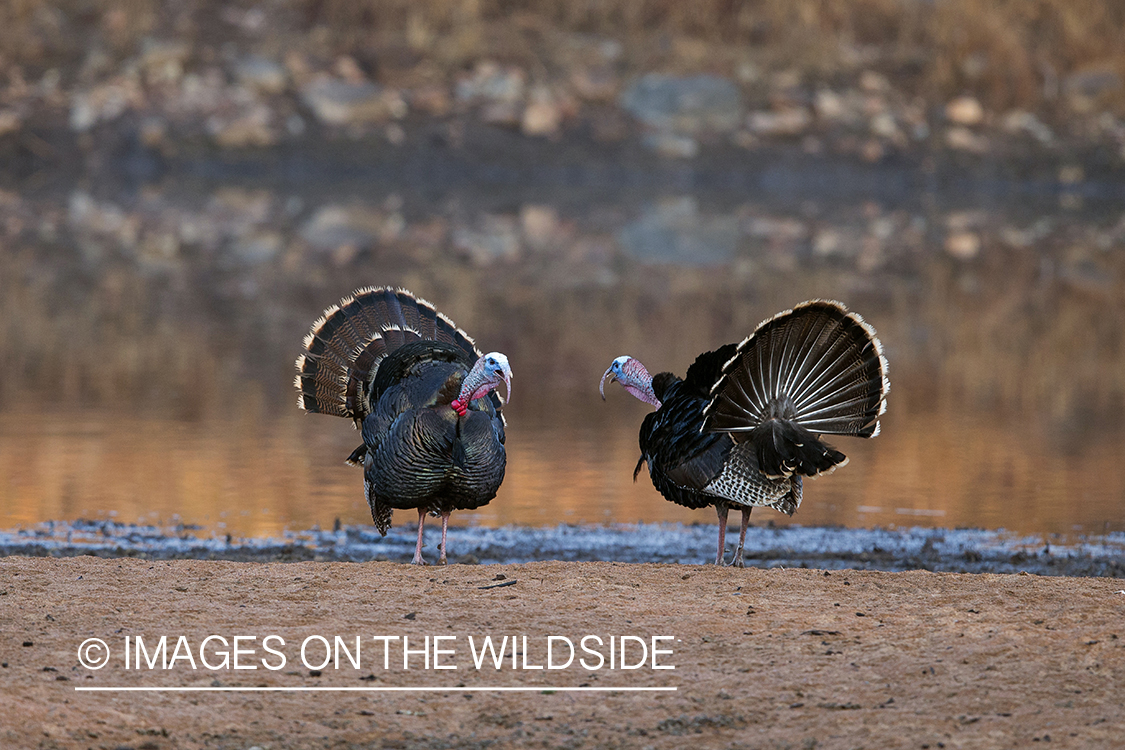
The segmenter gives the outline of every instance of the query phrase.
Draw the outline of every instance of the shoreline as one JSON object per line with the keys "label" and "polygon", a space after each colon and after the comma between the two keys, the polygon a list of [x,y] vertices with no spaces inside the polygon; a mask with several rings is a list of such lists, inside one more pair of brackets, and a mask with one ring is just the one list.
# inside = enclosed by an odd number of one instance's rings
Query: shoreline
{"label": "shoreline", "polygon": [[[837,527],[772,526],[767,524],[748,528],[745,556],[747,567],[878,570],[888,572],[915,570],[961,573],[1026,573],[1049,576],[1088,576],[1125,578],[1125,533],[1062,540],[998,530],[925,528],[885,529],[856,529]],[[65,557],[134,558],[151,560],[220,560],[244,562],[407,562],[413,554],[417,527],[411,524],[393,527],[385,538],[368,526],[342,526],[333,530],[310,529],[285,532],[275,537],[199,536],[200,528],[143,526],[105,521],[80,520],[73,522],[47,522],[32,528],[0,531],[0,557]],[[451,527],[449,533],[450,557],[452,564],[491,565],[523,564],[537,561],[704,564],[714,559],[715,524],[641,524],[475,527]],[[427,533],[424,554],[436,559],[437,533]]]}

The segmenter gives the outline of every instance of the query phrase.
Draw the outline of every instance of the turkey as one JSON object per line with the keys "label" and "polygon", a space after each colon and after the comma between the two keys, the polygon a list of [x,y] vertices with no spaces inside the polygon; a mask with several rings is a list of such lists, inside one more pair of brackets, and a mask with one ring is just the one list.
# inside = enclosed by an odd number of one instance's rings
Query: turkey
{"label": "turkey", "polygon": [[655,488],[669,501],[694,509],[715,506],[719,522],[717,565],[723,565],[728,510],[736,506],[742,513],[739,542],[731,564],[742,567],[745,537],[751,511],[756,506],[768,506],[791,516],[802,501],[802,477],[828,473],[847,462],[846,456],[821,440],[820,435],[847,435],[867,438],[877,436],[889,388],[886,360],[873,328],[838,302],[817,300],[803,303],[760,324],[747,339],[700,355],[682,380],[668,371],[652,376],[638,360],[624,355],[614,360],[599,384],[603,400],[605,381],[617,382],[637,398],[657,408],[644,419],[639,433],[641,456],[634,471],[634,480],[645,462]]}
{"label": "turkey", "polygon": [[391,525],[392,509],[417,509],[418,533],[413,564],[426,564],[422,554],[424,520],[427,513],[443,519],[439,563],[447,563],[447,525],[452,510],[475,509],[488,503],[496,494],[504,477],[506,463],[503,403],[495,389],[504,382],[507,401],[511,394],[511,372],[506,356],[496,351],[482,356],[471,338],[427,302],[400,288],[363,288],[325,310],[304,340],[305,353],[296,360],[298,404],[305,411],[351,418],[364,439],[346,461],[363,467],[365,493],[375,526],[384,537]]}

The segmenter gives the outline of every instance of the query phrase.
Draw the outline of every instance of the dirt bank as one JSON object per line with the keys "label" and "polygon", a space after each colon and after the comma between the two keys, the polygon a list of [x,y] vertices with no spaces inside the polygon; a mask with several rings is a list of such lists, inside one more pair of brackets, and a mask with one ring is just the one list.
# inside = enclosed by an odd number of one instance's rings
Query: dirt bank
{"label": "dirt bank", "polygon": [[[0,743],[7,748],[684,747],[1114,747],[1125,733],[1120,687],[1125,678],[1125,595],[1118,580],[1035,576],[717,568],[678,565],[555,562],[422,569],[392,563],[236,563],[82,558],[0,558]],[[447,692],[79,692],[76,687],[451,687]],[[449,636],[433,662],[457,670],[425,669],[421,653],[411,656],[411,670],[401,670],[401,641],[372,641],[373,635],[406,637],[418,649],[426,636]],[[158,661],[154,646],[166,634],[171,669],[124,668],[123,639],[143,638],[149,655]],[[472,652],[484,636],[520,636],[516,669],[509,652],[498,671],[489,660],[477,669]],[[565,636],[592,670],[576,660],[563,670],[531,669],[545,665],[547,636]],[[317,664],[336,635],[353,651],[361,636],[361,666],[356,670],[345,653],[317,673],[301,662],[300,645],[307,642],[306,662]],[[95,636],[111,646],[109,665],[96,671],[78,666],[78,645]],[[207,669],[223,660],[222,641],[201,642],[212,635],[241,640],[241,665],[258,669]],[[620,668],[617,641],[610,655],[609,637],[636,636],[627,642],[626,663],[636,663],[654,646],[673,653],[649,655],[637,670]],[[676,687],[666,692],[551,692],[548,687]],[[458,688],[524,687],[532,692],[459,692]],[[554,640],[556,664],[567,657],[565,641]]]}

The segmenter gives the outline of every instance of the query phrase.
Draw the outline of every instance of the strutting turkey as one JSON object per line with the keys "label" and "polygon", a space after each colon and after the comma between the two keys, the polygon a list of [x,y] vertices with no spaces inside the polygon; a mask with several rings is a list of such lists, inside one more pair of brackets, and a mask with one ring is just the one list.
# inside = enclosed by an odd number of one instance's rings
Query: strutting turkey
{"label": "strutting turkey", "polygon": [[347,459],[347,463],[363,465],[365,493],[376,528],[385,536],[391,524],[392,509],[417,509],[418,535],[413,564],[426,564],[422,556],[423,528],[427,512],[442,519],[440,563],[447,563],[447,526],[452,510],[480,508],[494,498],[504,478],[506,459],[502,401],[495,390],[502,381],[511,397],[511,372],[506,356],[496,351],[483,356],[469,336],[427,302],[402,289],[364,287],[327,309],[304,340],[305,353],[296,360],[298,405],[306,411],[350,418],[362,432],[363,442]]}
{"label": "strutting turkey", "polygon": [[873,328],[838,302],[817,300],[804,303],[763,322],[746,340],[699,355],[683,380],[666,371],[652,377],[639,361],[629,356],[618,357],[604,374],[600,386],[603,400],[605,381],[618,382],[633,396],[656,407],[644,420],[639,433],[641,456],[634,471],[634,480],[646,461],[654,487],[668,500],[693,509],[714,505],[719,518],[717,565],[723,563],[728,509],[735,506],[743,512],[739,540],[732,564],[742,568],[746,530],[753,506],[770,506],[791,516],[802,501],[802,476],[816,476],[846,464],[846,456],[820,440],[820,435],[846,435],[867,438],[877,435],[889,387],[887,363]]}

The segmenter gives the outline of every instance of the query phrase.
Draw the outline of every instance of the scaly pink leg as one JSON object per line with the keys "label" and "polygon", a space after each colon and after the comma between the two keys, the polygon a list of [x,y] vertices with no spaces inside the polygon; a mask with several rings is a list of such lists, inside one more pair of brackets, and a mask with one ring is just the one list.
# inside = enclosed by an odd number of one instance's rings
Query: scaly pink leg
{"label": "scaly pink leg", "polygon": [[425,509],[419,507],[418,512],[418,534],[415,554],[411,564],[420,565],[425,565],[427,564],[422,556],[424,522],[426,513]]}
{"label": "scaly pink leg", "polygon": [[447,564],[447,557],[446,553],[447,541],[447,529],[450,516],[450,512],[446,512],[442,514],[442,532],[440,553],[439,564],[443,565]]}
{"label": "scaly pink leg", "polygon": [[715,564],[721,566],[723,565],[725,549],[725,539],[727,523],[728,508],[723,502],[715,505],[719,523],[718,551]]}
{"label": "scaly pink leg", "polygon": [[752,510],[752,506],[746,506],[741,509],[742,513],[739,541],[732,565],[740,568],[744,567],[743,556],[743,551],[745,539],[750,517]]}

